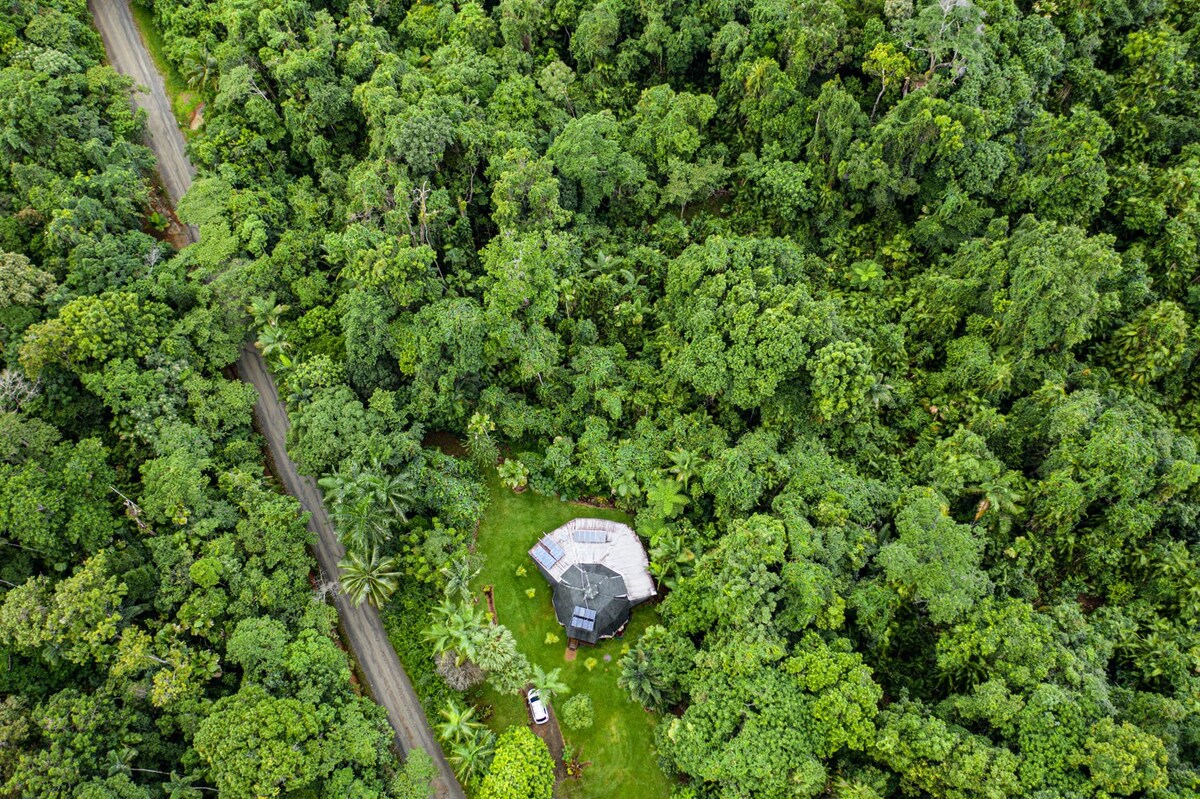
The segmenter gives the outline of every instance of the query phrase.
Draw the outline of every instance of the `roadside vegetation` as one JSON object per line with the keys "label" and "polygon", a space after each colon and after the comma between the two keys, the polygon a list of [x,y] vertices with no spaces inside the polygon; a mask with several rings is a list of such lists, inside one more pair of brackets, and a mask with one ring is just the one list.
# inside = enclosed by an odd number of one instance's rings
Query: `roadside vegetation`
{"label": "roadside vegetation", "polygon": [[[128,105],[129,84],[106,68],[82,0],[0,5],[0,663],[0,795],[82,798],[420,795],[421,780],[399,769],[379,710],[356,694],[323,597],[334,589],[379,607],[467,789],[478,799],[550,799],[555,769],[548,747],[526,728],[518,695],[527,683],[574,682],[594,705],[554,700],[590,767],[559,790],[593,796],[637,778],[638,799],[1189,799],[1200,787],[1200,21],[1189,1],[1009,3],[1002,0],[706,0],[648,1],[152,0],[156,52],[206,107],[204,128],[188,142],[199,176],[177,210],[202,239],[178,253],[146,234],[151,157]],[[529,540],[594,497],[614,505],[644,538],[663,597],[593,669],[558,662],[545,588],[522,563]],[[337,582],[312,584],[303,521],[264,475],[248,389],[222,377],[246,340],[262,351],[288,405],[293,460],[321,484],[348,555]],[[460,438],[465,458],[422,445],[431,429]],[[482,613],[477,591],[487,581],[498,589],[499,625]],[[620,712],[628,738],[605,737]]]}
{"label": "roadside vegetation", "polygon": [[164,80],[164,86],[178,124],[186,137],[192,136],[192,121],[203,100],[199,90],[205,81],[202,75],[193,75],[190,81],[182,75],[179,68],[166,56],[164,39],[155,20],[150,6],[142,0],[133,0],[129,5],[141,36],[158,72]]}

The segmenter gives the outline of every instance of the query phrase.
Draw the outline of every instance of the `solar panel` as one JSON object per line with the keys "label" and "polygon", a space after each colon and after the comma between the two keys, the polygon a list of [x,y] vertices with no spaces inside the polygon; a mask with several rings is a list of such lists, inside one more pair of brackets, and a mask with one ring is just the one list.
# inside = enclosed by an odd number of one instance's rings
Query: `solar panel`
{"label": "solar panel", "polygon": [[596,610],[590,609],[580,606],[575,606],[573,610],[573,615],[580,618],[588,620],[594,620],[596,616]]}
{"label": "solar panel", "polygon": [[593,619],[585,619],[577,617],[572,618],[572,626],[577,629],[588,632],[594,631],[595,623]]}
{"label": "solar panel", "polygon": [[532,557],[544,568],[549,571],[559,559],[553,556],[539,545],[531,551]]}
{"label": "solar panel", "polygon": [[605,543],[609,539],[606,531],[586,529],[578,529],[573,532],[573,539],[578,542],[585,543]]}
{"label": "solar panel", "polygon": [[555,562],[564,557],[565,553],[561,546],[551,538],[548,536],[542,539],[540,543],[549,551]]}

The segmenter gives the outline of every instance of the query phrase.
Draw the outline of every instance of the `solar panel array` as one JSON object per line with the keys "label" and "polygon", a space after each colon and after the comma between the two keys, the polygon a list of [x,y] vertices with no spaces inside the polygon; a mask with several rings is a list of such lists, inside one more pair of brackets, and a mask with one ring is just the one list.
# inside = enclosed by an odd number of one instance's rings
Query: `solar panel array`
{"label": "solar panel array", "polygon": [[571,534],[574,540],[581,543],[605,543],[609,540],[607,531],[586,529],[577,529]]}
{"label": "solar panel array", "polygon": [[552,557],[554,562],[556,562],[564,557],[565,553],[561,546],[547,535],[540,541],[541,545],[547,549]]}
{"label": "solar panel array", "polygon": [[594,630],[596,613],[595,610],[588,609],[577,605],[573,610],[573,614],[571,622],[571,626],[580,630],[590,632]]}
{"label": "solar panel array", "polygon": [[540,546],[536,546],[532,551],[533,558],[544,568],[549,571],[560,558],[555,557],[545,549]]}

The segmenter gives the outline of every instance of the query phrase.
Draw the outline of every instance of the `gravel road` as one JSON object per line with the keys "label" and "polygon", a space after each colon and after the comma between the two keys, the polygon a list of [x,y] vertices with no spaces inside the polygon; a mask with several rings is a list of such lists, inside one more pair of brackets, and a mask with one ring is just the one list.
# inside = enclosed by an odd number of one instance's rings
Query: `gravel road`
{"label": "gravel road", "polygon": [[[347,643],[354,654],[375,700],[385,708],[401,753],[420,747],[432,755],[440,773],[434,785],[439,799],[465,799],[465,795],[443,755],[409,679],[389,641],[377,611],[366,604],[356,607],[339,594],[334,599]],[[185,143],[174,118],[162,81],[140,36],[126,0],[89,0],[88,4],[107,51],[110,64],[119,72],[132,77],[138,86],[133,99],[147,112],[147,143],[157,156],[159,176],[173,205],[190,187],[195,172],[186,156]],[[323,575],[334,577],[344,551],[335,534],[314,479],[300,475],[285,451],[289,420],[274,383],[258,351],[247,346],[236,366],[240,378],[257,388],[256,419],[271,453],[276,473],[288,493],[297,498],[310,515],[308,529],[316,535],[315,551]],[[199,236],[194,228],[189,233],[194,242]]]}

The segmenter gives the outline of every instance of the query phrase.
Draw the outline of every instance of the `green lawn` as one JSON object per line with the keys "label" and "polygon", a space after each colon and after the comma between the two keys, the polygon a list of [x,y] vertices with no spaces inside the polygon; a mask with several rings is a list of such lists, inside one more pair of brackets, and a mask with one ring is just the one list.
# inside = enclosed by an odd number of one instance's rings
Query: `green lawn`
{"label": "green lawn", "polygon": [[[525,656],[545,668],[561,667],[564,680],[573,690],[591,695],[595,708],[595,726],[583,732],[563,728],[565,740],[581,749],[581,761],[590,762],[581,781],[565,780],[558,795],[575,799],[665,799],[671,792],[671,784],[657,765],[652,731],[658,716],[646,712],[617,687],[618,663],[627,642],[635,641],[642,630],[657,620],[655,609],[644,604],[635,610],[624,640],[614,639],[595,647],[580,647],[576,661],[565,663],[566,635],[554,617],[550,588],[526,552],[544,533],[576,517],[596,517],[628,522],[628,516],[617,511],[593,508],[527,492],[517,495],[491,477],[491,502],[478,530],[478,549],[486,560],[475,586],[493,585],[498,619],[512,630]],[[498,733],[508,725],[529,722],[522,699],[484,689],[480,700],[495,707],[489,723]],[[546,644],[547,633],[557,635],[559,642]],[[585,665],[589,657],[597,661],[590,672]],[[526,595],[528,588],[536,591],[533,599]],[[526,574],[518,576],[518,568],[523,567]],[[567,697],[555,700],[560,705]]]}

